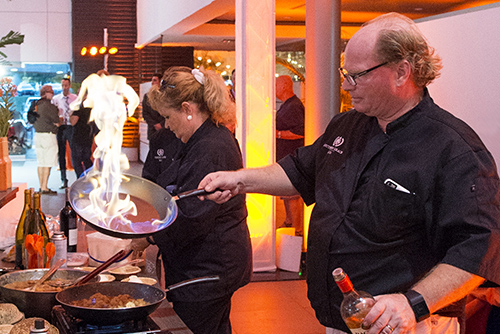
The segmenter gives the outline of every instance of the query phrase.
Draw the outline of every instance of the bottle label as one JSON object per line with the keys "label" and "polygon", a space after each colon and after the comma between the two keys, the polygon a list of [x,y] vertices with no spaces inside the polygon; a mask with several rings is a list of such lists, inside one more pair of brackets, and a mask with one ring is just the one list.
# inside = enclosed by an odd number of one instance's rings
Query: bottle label
{"label": "bottle label", "polygon": [[69,229],[68,234],[68,244],[69,246],[73,246],[77,244],[77,229]]}
{"label": "bottle label", "polygon": [[356,328],[354,329],[350,329],[350,331],[354,334],[363,334],[367,333],[367,330],[365,330],[361,328]]}

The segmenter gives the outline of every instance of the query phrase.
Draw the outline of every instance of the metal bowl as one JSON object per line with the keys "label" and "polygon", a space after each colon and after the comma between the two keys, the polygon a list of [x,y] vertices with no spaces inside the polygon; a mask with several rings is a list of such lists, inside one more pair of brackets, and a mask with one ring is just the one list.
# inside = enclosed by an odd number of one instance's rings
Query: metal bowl
{"label": "metal bowl", "polygon": [[[26,318],[35,317],[43,318],[47,320],[51,320],[51,309],[57,304],[56,297],[57,292],[41,292],[18,290],[4,287],[7,284],[20,281],[35,280],[41,278],[49,269],[29,269],[8,273],[0,276],[0,298],[6,302],[15,304],[21,312],[25,314]],[[51,279],[56,279],[75,280],[88,274],[88,272],[70,269],[59,269]]]}

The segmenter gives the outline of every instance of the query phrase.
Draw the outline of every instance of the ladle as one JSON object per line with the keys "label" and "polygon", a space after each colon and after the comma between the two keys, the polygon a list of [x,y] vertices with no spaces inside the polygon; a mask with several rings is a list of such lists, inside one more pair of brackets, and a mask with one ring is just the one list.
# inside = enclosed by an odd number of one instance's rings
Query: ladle
{"label": "ladle", "polygon": [[27,291],[34,291],[53,275],[65,262],[66,264],[66,259],[62,258],[61,258],[37,281],[34,285],[30,287],[25,289]]}

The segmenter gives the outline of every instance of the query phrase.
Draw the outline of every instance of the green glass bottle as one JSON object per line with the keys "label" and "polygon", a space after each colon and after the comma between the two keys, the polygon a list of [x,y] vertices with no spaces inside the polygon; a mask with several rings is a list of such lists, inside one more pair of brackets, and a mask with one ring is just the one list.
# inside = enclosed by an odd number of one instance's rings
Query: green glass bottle
{"label": "green glass bottle", "polygon": [[25,235],[25,230],[26,222],[30,220],[30,216],[32,215],[32,193],[31,189],[25,189],[24,194],[24,206],[16,229],[15,248],[15,269],[26,269],[26,262],[24,245]]}
{"label": "green glass bottle", "polygon": [[[47,258],[45,252],[45,247],[49,240],[49,235],[46,223],[46,218],[40,207],[40,192],[35,192],[33,196],[33,213],[31,219],[27,222],[25,243],[27,238],[31,235],[31,239],[33,242],[33,247],[35,251],[26,249],[28,263],[28,269],[39,268],[44,268],[47,261]],[[40,248],[41,254],[39,253],[37,245],[37,240],[41,238],[43,243]]]}

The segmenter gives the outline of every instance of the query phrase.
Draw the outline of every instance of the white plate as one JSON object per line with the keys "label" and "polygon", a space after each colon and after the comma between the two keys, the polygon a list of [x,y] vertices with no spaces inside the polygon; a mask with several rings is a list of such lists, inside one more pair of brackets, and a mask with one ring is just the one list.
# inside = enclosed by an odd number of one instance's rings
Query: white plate
{"label": "white plate", "polygon": [[149,285],[153,285],[157,283],[157,280],[153,278],[149,277],[138,277],[134,275],[133,275],[129,277],[121,280],[121,282],[128,282],[145,284]]}
{"label": "white plate", "polygon": [[70,267],[74,267],[83,266],[87,263],[88,259],[89,258],[87,253],[67,253],[67,266]]}
{"label": "white plate", "polygon": [[129,265],[114,269],[110,269],[108,272],[114,275],[129,275],[136,274],[141,272],[141,268],[137,266]]}

